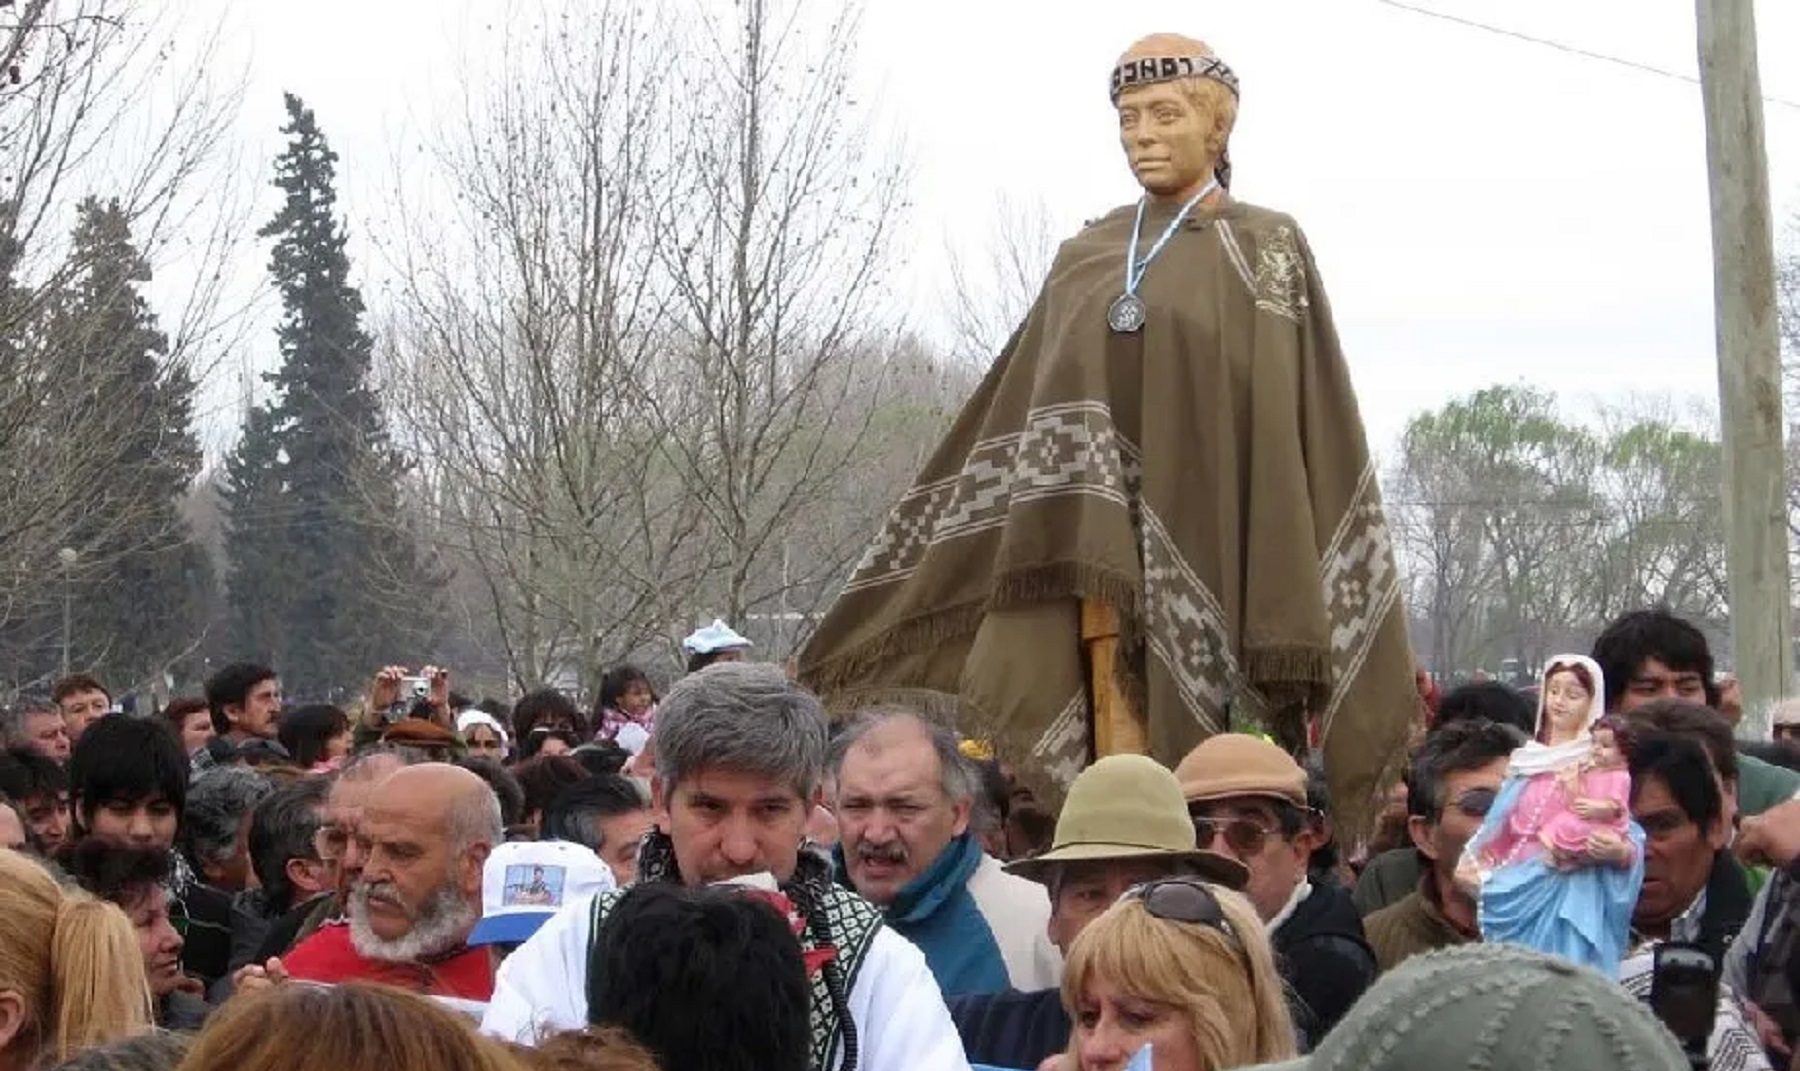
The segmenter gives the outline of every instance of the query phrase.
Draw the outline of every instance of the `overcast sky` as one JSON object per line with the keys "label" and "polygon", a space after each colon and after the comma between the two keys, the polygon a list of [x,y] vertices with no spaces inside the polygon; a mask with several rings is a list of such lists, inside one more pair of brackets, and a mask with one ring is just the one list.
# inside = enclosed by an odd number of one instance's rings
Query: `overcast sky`
{"label": "overcast sky", "polygon": [[[1118,149],[1104,83],[1116,55],[1136,36],[1167,29],[1205,38],[1240,74],[1244,98],[1233,145],[1235,196],[1292,213],[1307,231],[1324,275],[1374,446],[1386,453],[1410,414],[1496,381],[1549,385],[1578,404],[1622,392],[1715,397],[1708,207],[1699,87],[1367,0],[869,0],[861,58],[886,116],[905,134],[916,176],[906,287],[920,323],[934,323],[948,240],[969,248],[986,242],[997,194],[1045,204],[1060,233],[1137,195]],[[382,224],[393,170],[457,93],[458,59],[502,19],[526,16],[535,5],[494,0],[173,0],[204,20],[207,2],[221,8],[250,79],[240,129],[245,165],[263,169],[280,146],[280,91],[305,96],[341,157],[342,204],[353,229],[352,255],[369,264],[364,240]],[[1421,0],[1415,5],[1688,75],[1696,71],[1693,0]],[[1800,2],[1759,0],[1764,94],[1800,102]],[[1800,107],[1766,104],[1771,174],[1779,220],[1800,212]],[[258,332],[255,360],[276,360],[268,331]],[[244,270],[261,271],[267,247],[249,251]]]}

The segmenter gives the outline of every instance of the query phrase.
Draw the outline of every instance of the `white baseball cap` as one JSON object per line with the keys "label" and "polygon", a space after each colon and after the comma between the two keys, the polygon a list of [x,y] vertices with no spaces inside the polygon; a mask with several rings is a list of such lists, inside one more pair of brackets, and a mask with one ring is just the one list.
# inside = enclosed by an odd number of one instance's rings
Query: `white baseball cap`
{"label": "white baseball cap", "polygon": [[690,654],[709,654],[727,650],[746,649],[753,646],[750,640],[739,634],[722,620],[715,618],[711,624],[693,632],[682,641],[682,648]]}
{"label": "white baseball cap", "polygon": [[543,842],[508,842],[495,847],[485,862],[483,874],[483,915],[466,940],[469,945],[522,943],[562,907],[619,887],[609,867],[590,849],[571,842],[547,841]]}

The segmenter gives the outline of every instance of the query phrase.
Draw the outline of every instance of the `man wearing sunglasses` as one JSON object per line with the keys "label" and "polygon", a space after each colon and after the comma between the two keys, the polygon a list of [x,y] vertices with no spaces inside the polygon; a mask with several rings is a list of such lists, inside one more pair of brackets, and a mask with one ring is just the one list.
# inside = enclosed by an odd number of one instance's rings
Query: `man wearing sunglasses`
{"label": "man wearing sunglasses", "polygon": [[1260,737],[1236,733],[1212,736],[1189,753],[1175,769],[1202,849],[1221,852],[1239,860],[1250,873],[1244,892],[1259,912],[1281,965],[1296,1026],[1306,1038],[1316,1040],[1326,1032],[1373,982],[1377,961],[1364,936],[1362,922],[1347,892],[1337,886],[1315,885],[1308,878],[1309,857],[1321,840],[1321,817],[1308,809],[1305,771],[1287,752]]}
{"label": "man wearing sunglasses", "polygon": [[1364,928],[1382,971],[1387,971],[1414,954],[1480,940],[1474,901],[1456,884],[1455,873],[1464,847],[1480,826],[1503,782],[1511,753],[1525,742],[1525,735],[1511,725],[1485,720],[1466,720],[1445,725],[1428,734],[1405,774],[1408,791],[1408,832],[1425,868],[1417,889],[1399,901],[1364,918]]}

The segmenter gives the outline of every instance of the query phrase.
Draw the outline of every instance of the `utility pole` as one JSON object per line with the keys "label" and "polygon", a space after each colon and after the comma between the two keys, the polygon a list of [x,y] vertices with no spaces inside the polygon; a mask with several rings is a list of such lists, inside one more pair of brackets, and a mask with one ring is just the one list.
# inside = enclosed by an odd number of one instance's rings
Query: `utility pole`
{"label": "utility pole", "polygon": [[1724,465],[1724,501],[1732,635],[1746,714],[1758,715],[1792,690],[1791,616],[1783,452],[1784,420],[1779,358],[1772,220],[1753,0],[1696,0],[1701,83],[1705,117],[1714,258],[1715,317]]}

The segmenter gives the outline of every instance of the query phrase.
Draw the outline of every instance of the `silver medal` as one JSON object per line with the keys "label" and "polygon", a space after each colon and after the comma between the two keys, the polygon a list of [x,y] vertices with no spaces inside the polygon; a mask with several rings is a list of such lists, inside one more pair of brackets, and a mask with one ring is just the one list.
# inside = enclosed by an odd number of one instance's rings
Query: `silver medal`
{"label": "silver medal", "polygon": [[1146,319],[1146,308],[1142,300],[1132,293],[1122,293],[1108,308],[1107,321],[1112,331],[1120,333],[1134,333],[1141,329]]}

